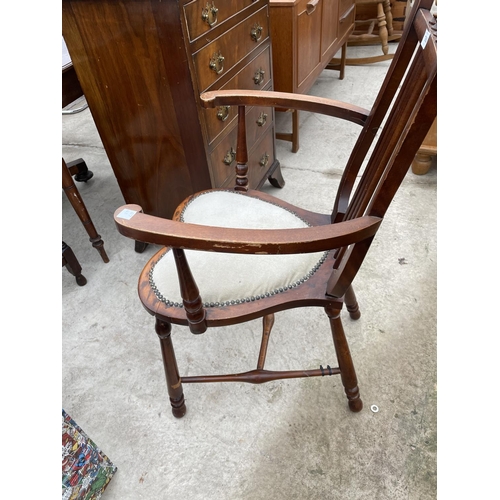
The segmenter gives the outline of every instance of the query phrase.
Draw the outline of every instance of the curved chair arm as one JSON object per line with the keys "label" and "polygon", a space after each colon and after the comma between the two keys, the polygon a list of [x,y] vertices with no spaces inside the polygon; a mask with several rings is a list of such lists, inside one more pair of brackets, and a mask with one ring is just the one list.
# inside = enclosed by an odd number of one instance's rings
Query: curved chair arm
{"label": "curved chair arm", "polygon": [[377,231],[382,219],[377,217],[367,216],[335,224],[295,229],[242,229],[207,226],[174,221],[142,213],[142,208],[138,205],[129,204],[118,208],[113,215],[119,233],[134,240],[177,248],[231,253],[254,254],[285,254],[318,252],[342,247],[362,241],[373,236]]}
{"label": "curved chair arm", "polygon": [[202,106],[206,108],[212,108],[225,105],[250,106],[256,105],[274,107],[286,109],[293,109],[326,115],[343,119],[363,126],[369,115],[369,111],[360,107],[339,101],[306,95],[290,93],[270,91],[225,90],[218,90],[202,93],[200,96]]}

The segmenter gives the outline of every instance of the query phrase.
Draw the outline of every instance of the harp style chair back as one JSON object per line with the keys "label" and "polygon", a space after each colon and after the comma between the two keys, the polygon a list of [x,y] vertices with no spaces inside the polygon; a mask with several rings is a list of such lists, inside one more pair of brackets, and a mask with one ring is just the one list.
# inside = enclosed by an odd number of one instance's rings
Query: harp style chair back
{"label": "harp style chair back", "polygon": [[[239,90],[208,92],[201,95],[201,105],[207,108],[222,106],[238,106],[238,133],[236,184],[233,190],[213,189],[194,194],[181,203],[171,220],[144,214],[139,205],[125,205],[117,209],[114,216],[117,229],[123,235],[135,240],[164,246],[147,263],[139,278],[139,297],[146,310],[155,317],[155,328],[160,340],[169,396],[174,417],[182,417],[186,411],[183,385],[190,383],[223,382],[234,381],[261,383],[273,380],[339,374],[351,409],[354,413],[363,409],[356,374],[340,316],[344,303],[351,318],[356,320],[360,315],[352,284],[388,208],[436,115],[437,101],[437,23],[429,11],[433,0],[416,0],[392,63],[371,110],[333,100],[295,94]],[[245,116],[247,105],[295,109],[337,117],[361,125],[360,134],[345,167],[331,213],[323,214],[302,209],[265,193],[247,189],[248,181]],[[218,375],[180,376],[172,341],[172,324],[188,326],[193,334],[201,334],[209,328],[241,323],[263,317],[263,334],[256,369],[247,372]],[[324,307],[331,328],[338,366],[296,371],[273,371],[264,369],[266,354],[275,312],[305,306]]]}

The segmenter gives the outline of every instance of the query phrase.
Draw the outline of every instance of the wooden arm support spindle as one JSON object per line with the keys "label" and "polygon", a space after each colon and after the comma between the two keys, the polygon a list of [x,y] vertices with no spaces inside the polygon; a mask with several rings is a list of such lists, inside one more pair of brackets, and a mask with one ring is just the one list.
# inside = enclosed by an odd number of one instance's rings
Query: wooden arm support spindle
{"label": "wooden arm support spindle", "polygon": [[205,312],[199,290],[193,277],[183,249],[173,248],[172,250],[178,273],[181,296],[191,332],[195,334],[200,334],[206,332],[207,326],[205,316]]}
{"label": "wooden arm support spindle", "polygon": [[237,163],[235,168],[236,170],[235,191],[248,191],[248,157],[246,135],[246,127],[245,116],[246,110],[244,105],[240,105],[238,108],[238,131],[237,142],[236,159]]}

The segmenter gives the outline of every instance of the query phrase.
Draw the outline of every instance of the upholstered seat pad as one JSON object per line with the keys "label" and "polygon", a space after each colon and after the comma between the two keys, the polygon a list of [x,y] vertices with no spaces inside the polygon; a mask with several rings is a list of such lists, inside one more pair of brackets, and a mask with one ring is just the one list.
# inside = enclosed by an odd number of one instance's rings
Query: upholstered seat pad
{"label": "upholstered seat pad", "polygon": [[[304,254],[280,255],[249,255],[185,250],[186,256],[199,289],[202,299],[206,306],[217,306],[259,299],[282,292],[305,281],[319,266],[327,255],[323,252]],[[208,191],[192,198],[181,214],[181,222],[222,227],[261,229],[303,228],[309,225],[294,213],[279,206],[244,194],[231,191]],[[182,304],[176,268],[172,252],[168,251],[156,264],[151,274],[151,284],[161,300],[176,304]]]}

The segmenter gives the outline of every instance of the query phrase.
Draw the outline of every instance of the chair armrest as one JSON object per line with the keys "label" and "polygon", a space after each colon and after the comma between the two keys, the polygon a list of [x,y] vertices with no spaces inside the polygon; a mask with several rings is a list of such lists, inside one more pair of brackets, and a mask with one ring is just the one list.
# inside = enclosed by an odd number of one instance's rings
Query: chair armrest
{"label": "chair armrest", "polygon": [[280,92],[268,91],[228,90],[218,90],[202,93],[200,96],[202,106],[206,108],[212,108],[225,105],[264,106],[275,107],[285,109],[294,109],[322,114],[347,120],[363,126],[369,115],[369,110],[339,101],[323,98],[300,94]]}
{"label": "chair armrest", "polygon": [[378,217],[368,216],[335,224],[295,229],[268,230],[226,228],[185,223],[162,218],[142,213],[142,207],[130,204],[118,208],[114,214],[115,223],[120,234],[138,241],[177,248],[230,253],[255,254],[285,254],[318,252],[346,246],[367,239],[375,234],[382,220]]}

